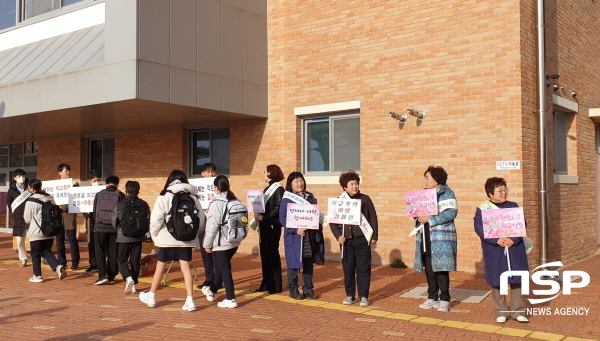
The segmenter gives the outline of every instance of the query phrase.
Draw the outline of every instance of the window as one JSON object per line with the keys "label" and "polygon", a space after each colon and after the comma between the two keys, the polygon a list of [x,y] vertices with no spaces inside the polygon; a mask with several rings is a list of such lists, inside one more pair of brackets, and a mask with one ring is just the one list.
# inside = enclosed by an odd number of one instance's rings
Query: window
{"label": "window", "polygon": [[568,152],[568,118],[566,115],[559,113],[554,113],[554,133],[555,151],[554,155],[555,165],[555,173],[562,174],[568,174],[568,158],[567,160]]}
{"label": "window", "polygon": [[12,180],[12,173],[15,169],[20,168],[26,171],[28,179],[32,179],[37,177],[37,141],[31,141],[23,143],[18,143],[6,145],[0,145],[0,190],[7,190],[9,184]]}
{"label": "window", "polygon": [[0,0],[0,30],[2,30],[16,25],[17,14],[16,16],[17,2],[14,0]]}
{"label": "window", "polygon": [[104,137],[102,138],[89,139],[88,158],[88,172],[91,170],[96,170],[101,172],[103,179],[110,175],[114,174],[114,165],[115,143],[114,137]]}
{"label": "window", "polygon": [[202,165],[209,162],[214,163],[217,169],[217,174],[230,175],[230,128],[224,129],[210,129],[192,130],[190,140],[191,140],[190,157],[190,176],[197,176],[201,174]]}
{"label": "window", "polygon": [[308,118],[303,120],[303,168],[305,173],[338,173],[348,169],[360,170],[360,120],[358,114],[347,114],[325,117]]}
{"label": "window", "polygon": [[66,6],[79,2],[84,1],[82,0],[62,0],[62,5],[63,7]]}
{"label": "window", "polygon": [[60,8],[60,0],[24,0],[23,12],[22,12],[24,20],[52,11],[56,10]]}

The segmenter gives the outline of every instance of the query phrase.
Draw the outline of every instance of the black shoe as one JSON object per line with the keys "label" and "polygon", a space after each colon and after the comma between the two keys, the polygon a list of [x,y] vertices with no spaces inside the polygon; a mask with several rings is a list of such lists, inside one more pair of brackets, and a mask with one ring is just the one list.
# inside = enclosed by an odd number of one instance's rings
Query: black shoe
{"label": "black shoe", "polygon": [[97,273],[98,271],[99,270],[95,267],[90,266],[89,268],[85,270],[85,273]]}
{"label": "black shoe", "polygon": [[294,299],[297,300],[303,300],[304,298],[305,297],[298,292],[293,292],[295,293],[290,293],[289,296]]}
{"label": "black shoe", "polygon": [[268,290],[262,287],[257,288],[259,289],[254,290],[254,292],[263,292]]}
{"label": "black shoe", "polygon": [[309,291],[311,292],[303,293],[304,297],[312,299],[317,299],[320,297],[313,291]]}
{"label": "black shoe", "polygon": [[78,270],[78,263],[72,263],[71,270]]}

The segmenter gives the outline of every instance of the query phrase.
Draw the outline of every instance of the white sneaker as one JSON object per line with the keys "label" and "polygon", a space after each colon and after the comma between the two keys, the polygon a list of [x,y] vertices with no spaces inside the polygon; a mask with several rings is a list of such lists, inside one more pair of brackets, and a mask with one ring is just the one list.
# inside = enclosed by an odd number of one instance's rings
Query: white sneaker
{"label": "white sneaker", "polygon": [[65,266],[61,265],[58,265],[56,269],[56,273],[57,273],[59,279],[61,280],[65,278],[67,274],[66,275],[66,271]]}
{"label": "white sneaker", "polygon": [[518,316],[516,320],[519,322],[524,323],[528,323],[529,321],[527,317],[523,316]]}
{"label": "white sneaker", "polygon": [[345,298],[342,302],[342,304],[346,305],[350,305],[355,303],[356,301],[353,297],[349,296]]}
{"label": "white sneaker", "polygon": [[211,291],[209,286],[203,286],[202,288],[202,292],[206,297],[207,301],[212,302],[214,301],[214,293]]}
{"label": "white sneaker", "polygon": [[134,286],[133,284],[131,293],[136,293],[137,291],[135,285]]}
{"label": "white sneaker", "polygon": [[438,308],[439,304],[438,301],[436,301],[432,299],[427,299],[426,301],[419,305],[419,308],[423,309],[427,309]]}
{"label": "white sneaker", "polygon": [[24,259],[20,260],[20,267],[24,267],[27,266],[28,259],[27,261],[27,259]]}
{"label": "white sneaker", "polygon": [[182,310],[187,311],[195,311],[196,309],[196,307],[193,301],[191,302],[186,301],[184,305],[182,306]]}
{"label": "white sneaker", "polygon": [[505,323],[507,320],[507,318],[503,316],[500,316],[496,318],[496,322],[499,323]]}
{"label": "white sneaker", "polygon": [[236,308],[238,305],[235,299],[229,300],[226,299],[218,303],[218,307],[225,308]]}
{"label": "white sneaker", "polygon": [[449,312],[450,310],[449,302],[447,301],[438,301],[438,311],[441,312]]}
{"label": "white sneaker", "polygon": [[42,276],[37,276],[33,275],[32,278],[29,279],[30,282],[39,283],[45,282],[44,281],[43,279]]}
{"label": "white sneaker", "polygon": [[361,307],[365,307],[369,306],[369,302],[367,298],[366,297],[362,297],[360,301],[360,302],[359,306]]}
{"label": "white sneaker", "polygon": [[126,279],[126,283],[124,293],[126,294],[130,294],[134,292],[134,288],[135,284],[132,278],[131,277],[127,277]]}
{"label": "white sneaker", "polygon": [[150,307],[152,308],[156,306],[156,302],[155,299],[150,297],[150,292],[141,292],[139,296],[140,301],[141,301],[146,304]]}

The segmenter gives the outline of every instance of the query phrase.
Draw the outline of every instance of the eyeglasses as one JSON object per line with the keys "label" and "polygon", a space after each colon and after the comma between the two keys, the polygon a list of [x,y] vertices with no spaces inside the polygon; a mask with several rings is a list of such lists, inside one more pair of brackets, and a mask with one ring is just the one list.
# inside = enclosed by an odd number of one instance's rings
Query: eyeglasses
{"label": "eyeglasses", "polygon": [[509,189],[507,188],[503,189],[498,189],[493,192],[496,193],[503,194],[507,194],[509,193]]}

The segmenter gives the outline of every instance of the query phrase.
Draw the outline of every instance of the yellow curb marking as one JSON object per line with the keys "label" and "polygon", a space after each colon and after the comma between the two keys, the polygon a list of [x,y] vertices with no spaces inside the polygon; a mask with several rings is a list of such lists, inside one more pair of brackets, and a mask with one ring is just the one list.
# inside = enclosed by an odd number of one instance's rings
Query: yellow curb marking
{"label": "yellow curb marking", "polygon": [[443,326],[454,328],[463,329],[473,324],[471,323],[455,321],[451,321],[447,320],[438,324],[438,325]]}
{"label": "yellow curb marking", "polygon": [[411,322],[415,322],[427,324],[432,324],[434,325],[439,324],[445,321],[445,320],[433,318],[425,317],[418,317],[418,318],[411,320]]}
{"label": "yellow curb marking", "polygon": [[472,324],[472,325],[465,328],[465,329],[470,330],[486,332],[490,333],[494,333],[502,328],[500,327],[490,325],[482,324]]}
{"label": "yellow curb marking", "polygon": [[356,313],[363,313],[371,310],[373,309],[357,307],[350,306],[346,306],[343,308],[338,310],[343,311],[344,311]]}
{"label": "yellow curb marking", "polygon": [[598,341],[596,340],[591,339],[587,339],[572,337],[568,337],[563,340],[564,341]]}
{"label": "yellow curb marking", "polygon": [[530,338],[547,341],[559,341],[564,340],[565,336],[557,334],[546,333],[534,331],[526,337]]}
{"label": "yellow curb marking", "polygon": [[326,302],[320,301],[306,300],[302,300],[304,301],[299,301],[299,304],[308,306],[319,307],[324,305],[328,303]]}
{"label": "yellow curb marking", "polygon": [[334,303],[327,303],[319,307],[323,308],[335,310],[340,310],[348,307],[342,304]]}
{"label": "yellow curb marking", "polygon": [[417,318],[421,316],[407,314],[399,313],[396,313],[386,316],[386,318],[396,319],[405,320],[409,321]]}
{"label": "yellow curb marking", "polygon": [[524,337],[530,334],[531,334],[532,331],[519,329],[511,328],[502,328],[495,333],[499,334],[520,337]]}

